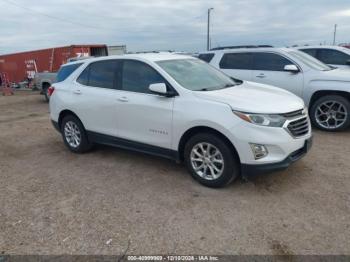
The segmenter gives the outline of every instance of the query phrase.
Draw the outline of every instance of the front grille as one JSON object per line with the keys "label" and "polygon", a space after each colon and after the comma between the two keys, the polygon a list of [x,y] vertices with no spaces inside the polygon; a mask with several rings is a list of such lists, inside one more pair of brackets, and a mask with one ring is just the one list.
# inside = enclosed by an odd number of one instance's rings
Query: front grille
{"label": "front grille", "polygon": [[308,134],[309,130],[309,124],[308,119],[307,117],[303,117],[305,118],[298,119],[289,123],[287,127],[290,133],[295,137],[300,137],[305,135]]}

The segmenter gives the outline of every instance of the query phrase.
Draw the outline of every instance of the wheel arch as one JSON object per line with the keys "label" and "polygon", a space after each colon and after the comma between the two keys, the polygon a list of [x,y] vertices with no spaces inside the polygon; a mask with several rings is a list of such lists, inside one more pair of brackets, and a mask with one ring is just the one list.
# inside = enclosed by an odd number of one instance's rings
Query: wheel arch
{"label": "wheel arch", "polygon": [[341,96],[345,98],[350,102],[350,92],[334,90],[320,90],[313,93],[310,99],[309,106],[309,108],[310,110],[315,101],[320,98],[327,95],[337,95]]}
{"label": "wheel arch", "polygon": [[179,160],[182,161],[184,160],[184,151],[186,143],[188,142],[190,138],[197,134],[202,133],[210,133],[215,135],[219,137],[225,141],[229,146],[233,154],[237,155],[237,159],[241,164],[240,158],[238,152],[232,142],[221,132],[213,128],[205,126],[196,126],[189,129],[181,136],[180,141],[178,147]]}
{"label": "wheel arch", "polygon": [[51,86],[51,83],[47,81],[43,81],[41,85],[42,89],[45,90],[43,89],[47,88]]}
{"label": "wheel arch", "polygon": [[59,115],[58,122],[58,126],[61,130],[62,121],[64,118],[65,117],[69,115],[72,115],[79,119],[79,120],[82,124],[82,121],[80,119],[73,111],[67,109],[62,111],[61,111]]}

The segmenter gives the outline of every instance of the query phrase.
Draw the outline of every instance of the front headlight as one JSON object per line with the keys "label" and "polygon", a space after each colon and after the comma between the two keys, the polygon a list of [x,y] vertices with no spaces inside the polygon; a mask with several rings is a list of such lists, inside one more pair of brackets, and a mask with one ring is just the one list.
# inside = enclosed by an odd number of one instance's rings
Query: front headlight
{"label": "front headlight", "polygon": [[237,111],[232,112],[243,120],[257,125],[272,127],[281,127],[285,124],[286,118],[280,115],[274,114],[261,114],[245,113]]}

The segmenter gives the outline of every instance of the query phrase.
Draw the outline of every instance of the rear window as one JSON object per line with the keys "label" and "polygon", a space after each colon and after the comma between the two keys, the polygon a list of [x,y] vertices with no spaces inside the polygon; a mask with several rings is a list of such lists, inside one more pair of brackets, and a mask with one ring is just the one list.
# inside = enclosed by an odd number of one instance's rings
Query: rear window
{"label": "rear window", "polygon": [[56,82],[61,82],[65,80],[68,77],[79,67],[84,63],[77,63],[75,64],[61,66],[60,70],[59,70],[56,78]]}
{"label": "rear window", "polygon": [[203,61],[207,62],[208,63],[211,61],[214,56],[214,53],[207,53],[203,54],[199,54],[198,58],[202,60]]}

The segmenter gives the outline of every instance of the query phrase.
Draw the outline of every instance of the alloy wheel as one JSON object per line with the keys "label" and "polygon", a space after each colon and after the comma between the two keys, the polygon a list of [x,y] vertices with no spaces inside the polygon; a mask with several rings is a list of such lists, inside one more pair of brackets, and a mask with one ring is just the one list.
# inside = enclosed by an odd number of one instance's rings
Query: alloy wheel
{"label": "alloy wheel", "polygon": [[67,142],[72,148],[76,148],[80,145],[81,141],[81,133],[79,128],[77,124],[72,121],[67,121],[64,128],[64,135]]}
{"label": "alloy wheel", "polygon": [[202,142],[197,144],[192,148],[190,156],[190,160],[193,168],[197,175],[207,180],[214,180],[219,178],[222,174],[224,170],[224,159],[222,154],[217,147],[209,143]]}
{"label": "alloy wheel", "polygon": [[346,122],[348,113],[346,107],[341,103],[337,101],[330,101],[332,100],[321,103],[316,109],[315,114],[315,118],[318,124],[322,127],[326,129],[335,129],[340,127]]}

